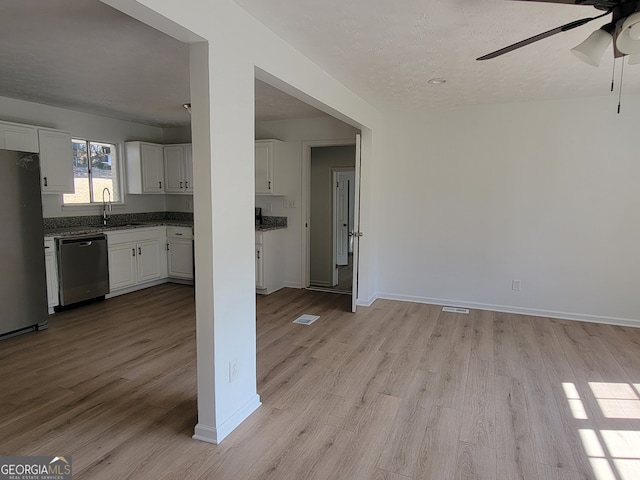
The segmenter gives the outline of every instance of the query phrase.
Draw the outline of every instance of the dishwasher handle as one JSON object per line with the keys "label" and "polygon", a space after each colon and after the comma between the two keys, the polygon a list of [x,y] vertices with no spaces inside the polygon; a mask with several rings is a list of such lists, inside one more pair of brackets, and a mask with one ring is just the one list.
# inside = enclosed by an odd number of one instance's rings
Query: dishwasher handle
{"label": "dishwasher handle", "polygon": [[90,246],[96,241],[106,241],[106,235],[95,235],[93,236],[88,236],[72,238],[62,238],[58,240],[60,245],[66,245],[77,244],[77,246],[84,247]]}

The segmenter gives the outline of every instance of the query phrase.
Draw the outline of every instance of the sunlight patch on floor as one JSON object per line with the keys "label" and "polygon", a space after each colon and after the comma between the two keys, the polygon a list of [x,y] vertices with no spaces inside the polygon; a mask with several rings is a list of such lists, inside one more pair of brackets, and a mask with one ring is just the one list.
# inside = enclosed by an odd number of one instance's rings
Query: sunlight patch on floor
{"label": "sunlight patch on floor", "polygon": [[[638,480],[640,476],[640,424],[638,430],[626,429],[595,429],[592,421],[589,421],[583,401],[574,383],[566,382],[562,386],[569,406],[575,419],[582,425],[589,428],[579,428],[578,432],[585,452],[589,459],[596,480]],[[629,420],[628,427],[633,427],[632,421],[640,419],[640,384],[636,384],[601,382],[589,382],[589,391],[583,393],[592,395],[605,418],[615,420]],[[612,427],[620,425],[616,423]]]}
{"label": "sunlight patch on floor", "polygon": [[640,398],[632,385],[621,383],[590,382],[589,385],[601,409],[603,414],[606,418],[623,419],[640,419]]}
{"label": "sunlight patch on floor", "polygon": [[575,419],[581,419],[585,420],[588,419],[585,409],[576,387],[573,383],[566,382],[562,384],[562,385],[570,407],[572,414]]}

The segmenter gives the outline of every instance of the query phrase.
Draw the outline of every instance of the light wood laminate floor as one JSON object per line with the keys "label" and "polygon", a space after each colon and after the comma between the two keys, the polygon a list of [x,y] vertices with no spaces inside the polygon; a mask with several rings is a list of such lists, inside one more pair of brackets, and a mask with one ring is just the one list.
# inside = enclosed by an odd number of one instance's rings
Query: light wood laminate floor
{"label": "light wood laminate floor", "polygon": [[[195,342],[193,288],[168,284],[55,315],[49,330],[0,342],[0,455],[73,455],[74,479],[376,479],[627,480],[640,478],[640,330],[480,311],[465,315],[442,313],[439,307],[379,300],[371,307],[348,313],[351,297],[300,290],[284,290],[258,299],[258,390],[264,405],[218,447],[190,439],[196,420]],[[303,312],[322,316],[311,326],[293,325],[291,321]]]}

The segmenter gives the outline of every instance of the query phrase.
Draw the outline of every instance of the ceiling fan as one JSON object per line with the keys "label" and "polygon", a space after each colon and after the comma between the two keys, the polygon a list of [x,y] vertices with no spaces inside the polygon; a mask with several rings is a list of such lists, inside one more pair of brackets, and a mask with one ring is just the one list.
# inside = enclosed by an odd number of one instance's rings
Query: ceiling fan
{"label": "ceiling fan", "polygon": [[614,58],[629,56],[628,64],[640,64],[640,0],[518,0],[522,1],[531,1],[588,6],[592,6],[605,13],[591,17],[582,18],[539,34],[508,46],[478,58],[479,61],[492,59],[556,34],[577,28],[590,22],[608,15],[612,15],[611,21],[592,33],[586,40],[572,50],[573,54],[590,65],[598,66],[604,52],[611,43],[613,42]]}

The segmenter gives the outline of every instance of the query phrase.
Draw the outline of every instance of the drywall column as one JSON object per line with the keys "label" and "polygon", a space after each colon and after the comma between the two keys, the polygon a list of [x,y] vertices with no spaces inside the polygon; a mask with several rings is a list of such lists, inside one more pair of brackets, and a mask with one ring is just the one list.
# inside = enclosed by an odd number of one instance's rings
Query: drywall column
{"label": "drywall column", "polygon": [[[373,212],[378,212],[377,208],[372,207],[373,203],[378,201],[372,190],[372,178],[373,170],[372,166],[374,159],[373,150],[374,137],[371,129],[363,127],[361,131],[361,160],[360,183],[360,230],[363,234],[359,242],[359,267],[357,301],[358,305],[371,305],[376,298],[377,286],[376,282],[377,274],[377,257],[374,247],[376,243],[376,233]],[[379,134],[375,139],[380,139]]]}
{"label": "drywall column", "polygon": [[254,204],[254,113],[253,109],[254,83],[253,65],[235,58],[232,53],[206,43],[198,43],[191,46],[191,80],[192,132],[194,163],[194,216],[195,222],[198,418],[193,438],[217,444],[260,405],[256,382],[255,283],[253,208]]}

